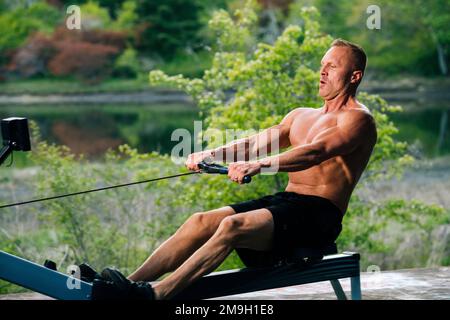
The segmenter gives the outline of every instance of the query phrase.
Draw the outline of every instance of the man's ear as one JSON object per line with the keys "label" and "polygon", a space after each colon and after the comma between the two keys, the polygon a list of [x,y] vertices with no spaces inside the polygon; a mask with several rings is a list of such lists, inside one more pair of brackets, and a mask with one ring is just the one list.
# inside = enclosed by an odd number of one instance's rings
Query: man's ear
{"label": "man's ear", "polygon": [[361,70],[356,70],[358,71],[353,71],[351,78],[351,83],[359,83],[361,81],[363,74]]}

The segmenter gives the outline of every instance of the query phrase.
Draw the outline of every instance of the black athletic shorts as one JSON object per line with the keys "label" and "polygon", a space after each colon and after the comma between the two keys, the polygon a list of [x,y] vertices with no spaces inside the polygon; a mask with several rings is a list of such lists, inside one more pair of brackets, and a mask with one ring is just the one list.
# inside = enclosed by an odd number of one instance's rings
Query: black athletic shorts
{"label": "black athletic shorts", "polygon": [[248,267],[258,267],[274,265],[278,264],[286,259],[291,254],[293,249],[303,247],[311,248],[325,246],[334,243],[342,229],[342,221],[343,213],[332,202],[324,198],[316,196],[299,194],[292,192],[278,192],[278,193],[260,198],[230,205],[237,213],[241,213],[264,208],[268,209],[272,213],[274,224],[274,238],[273,249],[270,251],[259,251],[241,248],[237,248],[236,251],[243,262]]}

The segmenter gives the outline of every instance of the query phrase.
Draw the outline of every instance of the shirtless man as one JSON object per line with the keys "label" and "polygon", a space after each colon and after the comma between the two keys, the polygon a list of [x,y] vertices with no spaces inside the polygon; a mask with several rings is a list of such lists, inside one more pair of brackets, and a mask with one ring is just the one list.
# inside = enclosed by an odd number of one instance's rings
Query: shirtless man
{"label": "shirtless man", "polygon": [[[223,159],[225,154],[244,150],[247,154],[270,146],[276,129],[279,135],[279,147],[292,147],[279,155],[256,160],[230,163],[228,175],[233,182],[242,183],[244,175],[252,176],[260,173],[262,168],[277,164],[278,170],[289,174],[289,182],[284,192],[204,212],[195,213],[134,272],[126,279],[117,270],[105,269],[101,275],[110,282],[94,282],[93,293],[94,298],[107,298],[104,293],[114,291],[117,297],[161,299],[169,299],[203,275],[213,271],[235,249],[247,266],[260,266],[274,263],[287,256],[293,248],[301,246],[313,247],[333,243],[342,229],[341,222],[348,205],[351,194],[368,162],[377,138],[375,122],[368,109],[356,100],[356,90],[363,77],[367,57],[360,47],[343,40],[335,40],[321,61],[319,94],[324,100],[324,106],[318,109],[304,108],[294,109],[278,124],[261,133],[216,149],[192,154],[187,158],[186,165],[190,170],[198,170],[198,163],[208,157]],[[168,277],[152,286],[147,282],[155,280],[167,272],[172,272]],[[127,289],[127,296],[120,290],[113,291],[118,287]]]}

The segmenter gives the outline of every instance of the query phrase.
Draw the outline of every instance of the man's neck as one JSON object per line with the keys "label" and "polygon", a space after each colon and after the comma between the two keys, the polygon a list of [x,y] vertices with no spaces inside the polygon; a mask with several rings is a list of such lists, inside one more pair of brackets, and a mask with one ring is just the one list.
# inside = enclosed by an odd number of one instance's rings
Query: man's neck
{"label": "man's neck", "polygon": [[333,98],[325,101],[324,107],[324,111],[325,113],[337,111],[342,109],[348,106],[353,105],[356,103],[355,95],[354,94],[344,93],[345,94],[340,94]]}

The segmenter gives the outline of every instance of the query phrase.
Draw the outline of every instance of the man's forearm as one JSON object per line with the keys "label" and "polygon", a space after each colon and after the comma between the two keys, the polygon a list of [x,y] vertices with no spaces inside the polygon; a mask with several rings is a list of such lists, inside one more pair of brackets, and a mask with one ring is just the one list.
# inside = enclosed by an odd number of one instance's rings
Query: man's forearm
{"label": "man's forearm", "polygon": [[247,137],[242,139],[236,140],[226,145],[210,150],[214,161],[223,162],[228,162],[245,161],[254,160],[250,156],[252,147],[254,142],[252,137]]}
{"label": "man's forearm", "polygon": [[323,157],[324,153],[322,148],[318,145],[314,144],[304,145],[298,146],[280,154],[258,160],[262,168],[274,168],[281,172],[291,172],[304,170],[309,168],[320,163],[324,159]]}
{"label": "man's forearm", "polygon": [[257,159],[259,157],[265,157],[273,151],[279,152],[280,144],[280,133],[278,127],[276,126],[267,129],[258,134],[253,135],[245,138],[236,140],[224,146],[211,150],[214,161],[232,162],[241,161],[249,161]]}

